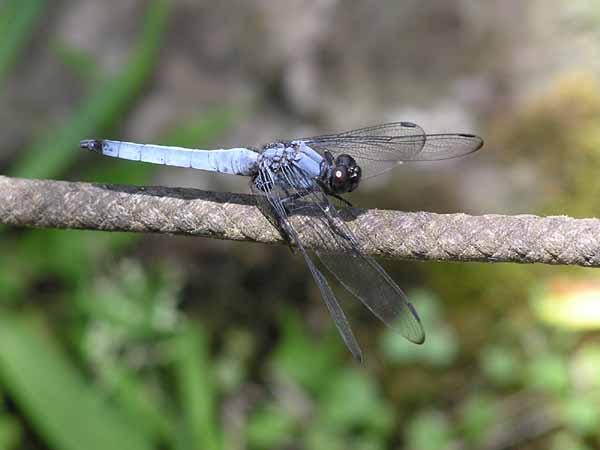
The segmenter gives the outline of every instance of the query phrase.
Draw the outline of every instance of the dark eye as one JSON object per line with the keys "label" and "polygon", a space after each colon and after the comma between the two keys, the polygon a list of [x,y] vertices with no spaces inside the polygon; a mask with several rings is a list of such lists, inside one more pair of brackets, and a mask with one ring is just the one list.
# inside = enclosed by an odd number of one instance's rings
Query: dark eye
{"label": "dark eye", "polygon": [[333,169],[330,173],[328,183],[333,192],[340,194],[350,192],[358,187],[361,175],[361,170],[352,157],[343,153],[337,157],[333,166]]}

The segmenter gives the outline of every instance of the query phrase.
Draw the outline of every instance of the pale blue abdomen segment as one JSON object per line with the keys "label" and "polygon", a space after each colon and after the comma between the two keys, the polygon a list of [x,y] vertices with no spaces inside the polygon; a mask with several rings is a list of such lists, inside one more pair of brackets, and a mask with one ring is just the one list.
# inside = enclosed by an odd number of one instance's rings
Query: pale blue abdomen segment
{"label": "pale blue abdomen segment", "polygon": [[134,143],[108,140],[87,140],[81,142],[80,146],[107,156],[136,161],[179,167],[198,169],[228,174],[251,176],[257,172],[257,152],[244,148],[238,148],[222,150],[199,150],[176,147]]}

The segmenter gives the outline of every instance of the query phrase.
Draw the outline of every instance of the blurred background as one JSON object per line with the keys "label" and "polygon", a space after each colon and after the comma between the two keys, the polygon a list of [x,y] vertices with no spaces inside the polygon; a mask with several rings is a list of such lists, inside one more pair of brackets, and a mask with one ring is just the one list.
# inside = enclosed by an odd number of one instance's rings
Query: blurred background
{"label": "blurred background", "polygon": [[[366,366],[358,366],[341,343],[303,260],[286,248],[194,238],[74,231],[0,228],[0,449],[363,449],[535,449],[580,450],[600,448],[600,278],[592,269],[508,264],[381,262],[408,294],[422,316],[428,337],[424,346],[416,346],[393,333],[352,299],[339,294],[366,354]],[[457,161],[406,165],[388,175],[365,183],[349,198],[358,206],[415,211],[598,216],[600,180],[600,1],[596,0],[486,2],[459,0],[347,2],[336,0],[116,1],[6,0],[0,1],[0,173],[13,176],[127,184],[152,184],[247,192],[245,179],[103,158],[78,150],[79,139],[101,137],[202,148],[257,146],[271,141],[400,120],[418,122],[427,132],[476,132],[487,141],[482,151]]]}

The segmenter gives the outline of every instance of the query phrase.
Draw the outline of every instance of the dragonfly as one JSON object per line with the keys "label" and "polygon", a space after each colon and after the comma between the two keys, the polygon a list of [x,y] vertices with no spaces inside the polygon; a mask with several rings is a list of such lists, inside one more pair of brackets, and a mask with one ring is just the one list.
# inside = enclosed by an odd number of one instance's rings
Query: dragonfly
{"label": "dragonfly", "polygon": [[[240,148],[205,150],[108,140],[88,139],[80,142],[81,148],[110,157],[249,177],[251,190],[261,211],[280,232],[291,247],[298,249],[315,281],[326,306],[343,341],[355,359],[362,363],[363,353],[329,282],[334,279],[384,323],[415,344],[422,344],[425,340],[425,332],[419,315],[404,293],[388,273],[365,250],[366,235],[359,237],[351,231],[340,213],[342,206],[352,206],[343,195],[356,190],[362,181],[384,173],[405,162],[445,160],[463,156],[479,150],[484,141],[476,135],[460,133],[426,134],[419,125],[409,122],[394,122],[337,133],[297,139],[276,141],[258,148]],[[306,226],[319,243],[312,252],[307,249],[300,236]]]}

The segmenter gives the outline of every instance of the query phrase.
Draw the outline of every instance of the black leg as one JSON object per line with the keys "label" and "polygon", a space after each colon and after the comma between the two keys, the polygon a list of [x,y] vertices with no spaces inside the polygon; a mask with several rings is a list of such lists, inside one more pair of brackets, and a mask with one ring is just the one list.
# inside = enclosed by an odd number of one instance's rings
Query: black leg
{"label": "black leg", "polygon": [[322,188],[325,193],[326,194],[339,200],[347,206],[349,207],[353,207],[353,206],[349,201],[337,194],[331,191],[323,181],[317,179],[316,181],[318,185]]}
{"label": "black leg", "polygon": [[349,207],[353,207],[353,206],[349,201],[342,197],[336,194],[333,193],[329,193],[327,194],[339,200]]}

